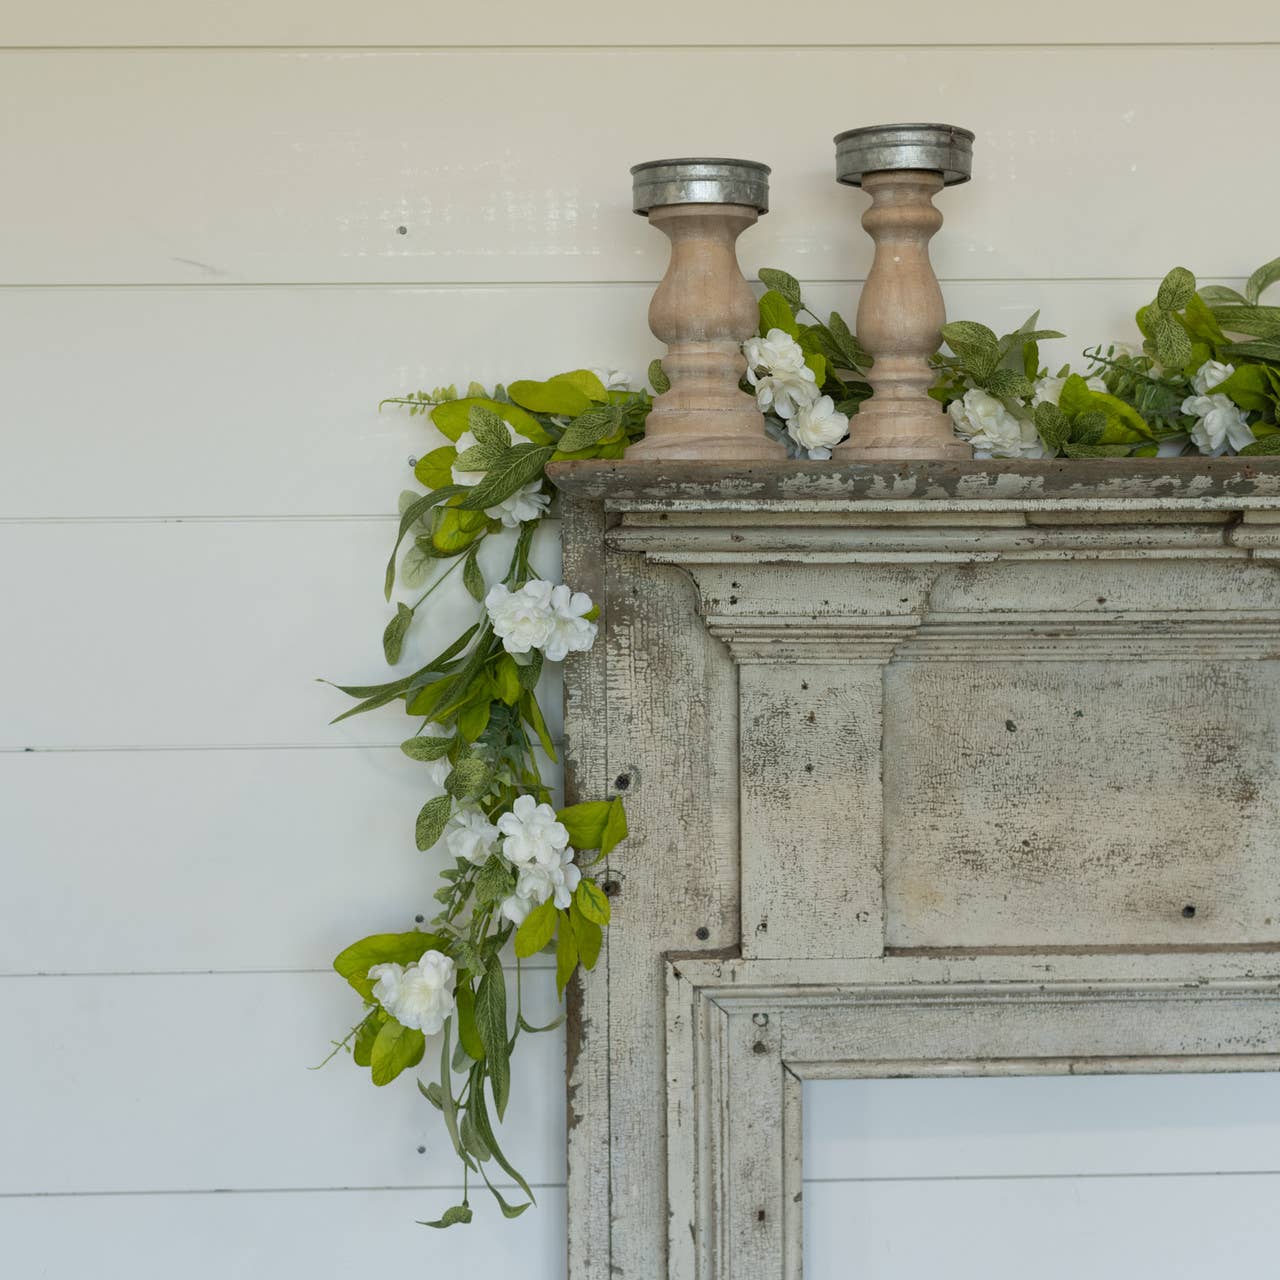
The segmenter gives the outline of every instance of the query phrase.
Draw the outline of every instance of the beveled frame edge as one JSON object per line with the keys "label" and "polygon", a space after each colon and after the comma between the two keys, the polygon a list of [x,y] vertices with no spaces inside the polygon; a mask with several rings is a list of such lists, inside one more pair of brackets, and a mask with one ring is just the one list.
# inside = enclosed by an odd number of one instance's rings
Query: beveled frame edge
{"label": "beveled frame edge", "polygon": [[[810,1079],[1170,1072],[1242,1072],[1280,1069],[1280,955],[1273,951],[1224,955],[1162,954],[1057,956],[907,957],[835,962],[668,957],[667,965],[667,1112],[668,1280],[801,1280],[803,1265],[803,1080]],[[958,1040],[971,1033],[975,1012],[993,1027],[1048,1011],[1056,1024],[1069,1009],[1080,1026],[1079,1051],[1000,1053],[856,1054],[850,1044],[877,1042],[877,1017],[909,1010],[912,1023],[949,1010]],[[1027,976],[1037,967],[1045,973],[1043,982]]]}

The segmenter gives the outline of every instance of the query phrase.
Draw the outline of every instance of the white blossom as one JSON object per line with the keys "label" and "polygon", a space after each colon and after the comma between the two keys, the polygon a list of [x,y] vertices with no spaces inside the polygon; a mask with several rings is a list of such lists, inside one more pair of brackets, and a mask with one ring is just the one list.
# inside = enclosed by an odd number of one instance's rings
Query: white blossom
{"label": "white blossom", "polygon": [[810,459],[825,459],[831,457],[831,448],[848,434],[849,418],[836,410],[832,398],[824,395],[807,405],[803,406],[787,424],[787,432],[797,443],[807,450]]}
{"label": "white blossom", "polygon": [[485,596],[485,606],[496,635],[502,640],[506,652],[514,654],[522,654],[546,645],[555,631],[555,619],[551,608],[552,584],[539,579],[532,579],[515,592],[501,584],[495,585]]}
{"label": "white blossom", "polygon": [[597,625],[584,617],[595,606],[587,593],[572,592],[567,585],[561,584],[552,589],[550,601],[553,624],[552,633],[543,647],[544,656],[551,661],[563,661],[569,652],[585,652],[591,648],[597,633]]}
{"label": "white blossom", "polygon": [[968,438],[978,456],[1035,458],[1043,455],[1043,447],[1033,423],[1018,418],[1006,408],[1001,400],[980,389],[971,389],[960,399],[952,401],[947,407],[958,434]]}
{"label": "white blossom", "polygon": [[593,368],[589,371],[596,376],[607,390],[618,390],[622,391],[629,390],[630,384],[630,378],[628,374],[612,368]]}
{"label": "white blossom", "polygon": [[451,856],[464,859],[478,866],[486,862],[500,833],[497,827],[491,823],[476,805],[468,805],[455,811],[451,816],[445,828],[444,842]]}
{"label": "white blossom", "polygon": [[500,915],[518,926],[523,923],[529,912],[535,904],[531,899],[524,898],[517,894],[512,894],[503,900],[500,907]]}
{"label": "white blossom", "polygon": [[500,816],[497,823],[498,832],[504,837],[501,852],[510,863],[518,868],[533,863],[549,866],[558,863],[569,842],[568,830],[557,819],[554,809],[548,804],[539,804],[530,795],[521,795],[514,801],[511,811]]}
{"label": "white blossom", "polygon": [[[434,760],[425,762],[424,766],[427,777],[436,795],[444,794],[446,781],[453,767],[446,755]],[[434,739],[448,738],[453,736],[453,731],[435,722],[428,723],[419,736]]]}
{"label": "white blossom", "polygon": [[743,349],[748,365],[746,378],[755,391],[758,408],[763,412],[774,411],[780,418],[789,419],[803,406],[817,400],[819,393],[814,373],[805,363],[804,353],[798,342],[781,329],[773,328],[763,337],[753,337],[744,342]]}
{"label": "white blossom", "polygon": [[1227,380],[1235,371],[1234,365],[1211,360],[1207,360],[1195,373],[1192,378],[1192,386],[1197,396],[1206,396],[1210,390]]}
{"label": "white blossom", "polygon": [[[536,480],[525,485],[500,503],[485,510],[485,514],[493,519],[499,519],[505,527],[516,528],[523,522],[541,518],[550,503],[550,497],[542,492],[542,480]],[[451,477],[455,484],[473,487],[484,479],[486,472],[460,470],[456,464],[451,469]],[[459,455],[478,444],[474,434],[469,430],[462,433],[455,442]],[[504,422],[510,442],[517,440],[517,435],[509,424]]]}
{"label": "white blossom", "polygon": [[1254,442],[1255,437],[1246,420],[1246,414],[1223,393],[1208,395],[1203,394],[1186,398],[1181,407],[1183,413],[1200,419],[1190,432],[1191,439],[1201,453],[1213,456],[1223,453],[1229,445],[1237,451]]}
{"label": "white blossom", "polygon": [[[1042,403],[1059,404],[1061,393],[1066,381],[1066,377],[1047,376],[1040,379],[1035,383],[1031,402],[1033,406]],[[1092,391],[1105,393],[1107,389],[1105,383],[1100,377],[1094,376],[1086,379],[1086,386]]]}
{"label": "white blossom", "polygon": [[581,879],[581,871],[573,861],[574,851],[571,847],[559,852],[551,862],[532,862],[519,868],[516,891],[504,900],[500,908],[500,914],[517,925],[521,924],[532,908],[552,899],[557,908],[566,909],[570,906],[574,892]]}
{"label": "white blossom", "polygon": [[396,963],[378,964],[369,969],[368,976],[374,980],[373,996],[386,1011],[405,1027],[416,1028],[428,1035],[436,1033],[453,1011],[455,966],[453,960],[441,952],[429,949],[417,962],[406,967]]}

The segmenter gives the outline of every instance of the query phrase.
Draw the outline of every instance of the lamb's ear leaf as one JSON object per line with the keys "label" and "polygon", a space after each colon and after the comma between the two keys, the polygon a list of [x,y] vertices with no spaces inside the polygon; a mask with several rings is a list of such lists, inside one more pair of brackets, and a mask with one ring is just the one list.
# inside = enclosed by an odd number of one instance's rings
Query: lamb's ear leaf
{"label": "lamb's ear leaf", "polygon": [[1274,283],[1280,280],[1280,257],[1278,257],[1258,268],[1250,277],[1246,286],[1246,295],[1249,302],[1256,304],[1264,291]]}

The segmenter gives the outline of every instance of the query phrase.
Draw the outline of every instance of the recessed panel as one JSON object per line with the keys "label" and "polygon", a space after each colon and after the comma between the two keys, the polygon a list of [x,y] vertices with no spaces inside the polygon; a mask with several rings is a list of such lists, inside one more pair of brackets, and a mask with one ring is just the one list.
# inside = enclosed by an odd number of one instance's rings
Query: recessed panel
{"label": "recessed panel", "polygon": [[884,766],[887,945],[899,948],[978,948],[1215,946],[1280,942],[1280,667],[1273,660],[1217,661],[1202,650],[1192,661],[900,661],[885,669]]}

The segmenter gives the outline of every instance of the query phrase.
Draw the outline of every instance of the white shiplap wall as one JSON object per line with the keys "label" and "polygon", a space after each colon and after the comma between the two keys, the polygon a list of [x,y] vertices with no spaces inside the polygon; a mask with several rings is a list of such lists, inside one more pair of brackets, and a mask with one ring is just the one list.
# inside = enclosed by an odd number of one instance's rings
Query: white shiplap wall
{"label": "white shiplap wall", "polygon": [[[377,1093],[346,1063],[307,1073],[354,1011],[327,962],[352,936],[407,922],[430,901],[429,863],[411,847],[415,770],[398,753],[395,717],[325,725],[341,702],[310,676],[376,677],[388,506],[429,433],[374,406],[380,396],[454,378],[536,376],[584,361],[641,370],[655,351],[644,316],[665,243],[629,213],[627,165],[667,153],[743,154],[774,164],[774,210],[741,244],[744,266],[785,265],[851,316],[870,247],[856,224],[863,197],[832,182],[832,132],[892,117],[950,119],[977,129],[976,181],[941,198],[948,224],[935,249],[952,313],[1013,326],[1035,307],[1073,335],[1050,359],[1130,328],[1127,318],[1174,262],[1229,280],[1276,253],[1276,182],[1262,123],[1280,106],[1280,9],[1249,0],[1215,23],[1209,46],[1200,9],[1081,0],[1070,13],[1004,0],[974,9],[928,0],[909,11],[828,3],[778,12],[762,2],[650,5],[645,13],[578,0],[457,6],[284,0],[242,6],[48,0],[0,7],[0,129],[6,234],[0,238],[0,541],[6,697],[0,724],[0,1027],[0,1239],[13,1277],[337,1277],[414,1266],[550,1278],[563,1273],[562,1045],[553,1037],[529,1045],[507,1143],[540,1192],[541,1210],[504,1225],[476,1198],[484,1227],[436,1235],[413,1224],[453,1196],[454,1165],[411,1085]],[[1262,1267],[1277,1245],[1277,1103],[1273,1079],[863,1082],[811,1089],[807,1214],[814,1277],[1018,1276],[1054,1242],[1044,1275],[1170,1276]]]}

